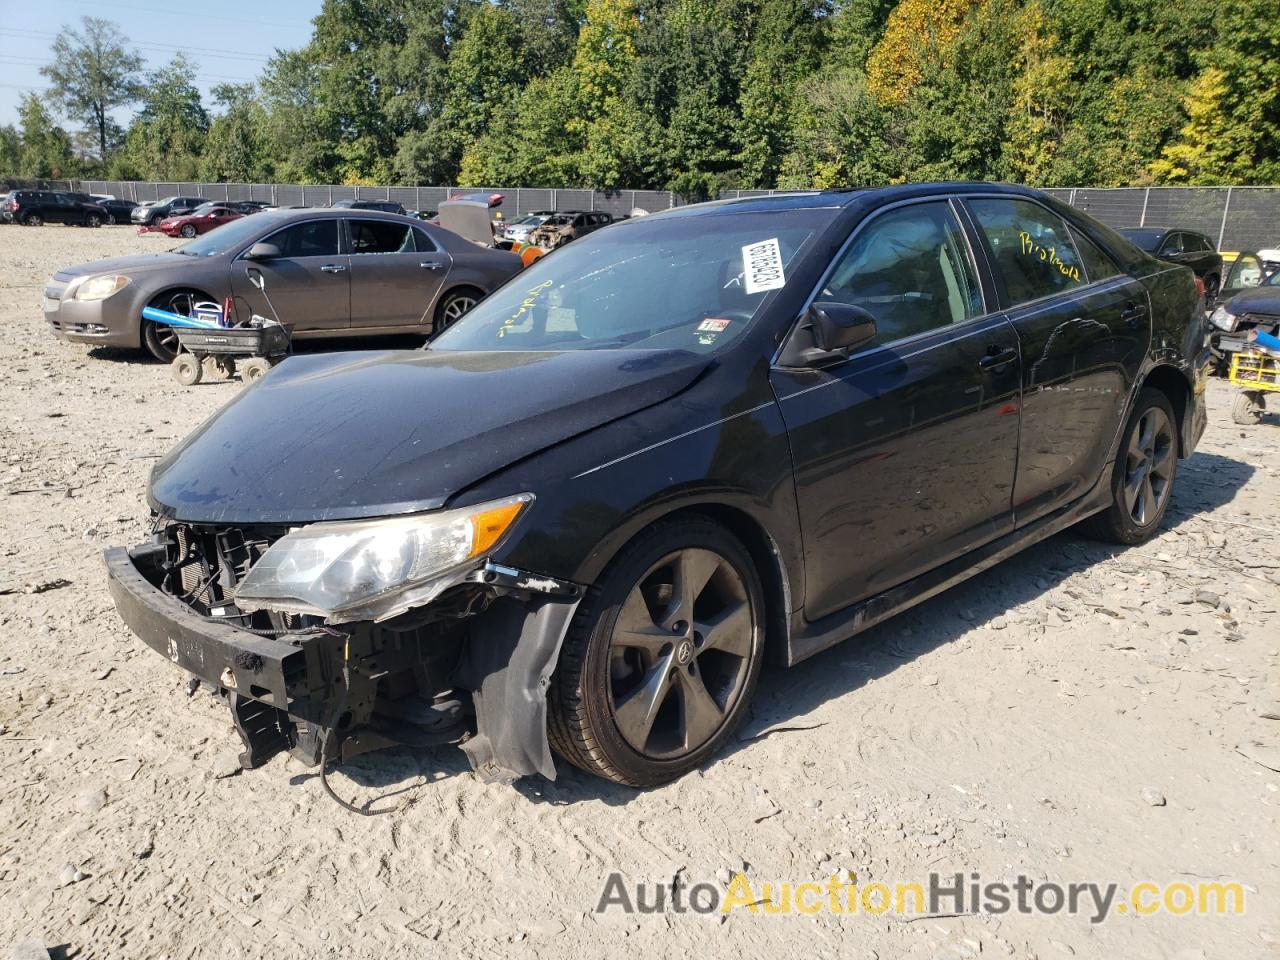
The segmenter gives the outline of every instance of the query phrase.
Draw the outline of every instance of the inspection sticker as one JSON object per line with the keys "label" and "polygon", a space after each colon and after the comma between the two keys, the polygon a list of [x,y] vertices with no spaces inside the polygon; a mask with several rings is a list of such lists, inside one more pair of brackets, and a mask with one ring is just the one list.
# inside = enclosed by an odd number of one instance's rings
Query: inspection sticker
{"label": "inspection sticker", "polygon": [[742,250],[745,280],[745,293],[752,294],[781,288],[786,284],[778,238],[772,238],[768,240],[743,246]]}
{"label": "inspection sticker", "polygon": [[707,318],[702,321],[697,328],[698,332],[721,332],[726,329],[730,322],[730,319],[718,318]]}

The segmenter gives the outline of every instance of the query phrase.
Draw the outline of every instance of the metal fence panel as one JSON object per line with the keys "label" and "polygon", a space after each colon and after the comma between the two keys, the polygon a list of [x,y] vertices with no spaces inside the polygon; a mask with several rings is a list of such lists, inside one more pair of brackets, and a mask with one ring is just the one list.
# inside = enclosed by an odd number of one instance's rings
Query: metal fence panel
{"label": "metal fence panel", "polygon": [[[72,189],[146,202],[172,195],[203,196],[213,200],[260,200],[286,206],[327,206],[335,200],[357,198],[396,201],[413,210],[438,210],[440,202],[454,195],[502,193],[505,199],[502,209],[509,220],[536,210],[598,210],[621,218],[636,208],[653,212],[685,204],[685,200],[667,191],[647,190],[598,191],[556,188],[424,186],[409,187],[273,184],[217,184],[91,180],[69,181],[7,180],[30,189]],[[1112,226],[1183,227],[1205,233],[1225,250],[1234,251],[1280,246],[1280,187],[1138,187],[1120,188],[1056,187],[1044,191]],[[726,199],[773,195],[774,190],[727,190],[720,195]]]}

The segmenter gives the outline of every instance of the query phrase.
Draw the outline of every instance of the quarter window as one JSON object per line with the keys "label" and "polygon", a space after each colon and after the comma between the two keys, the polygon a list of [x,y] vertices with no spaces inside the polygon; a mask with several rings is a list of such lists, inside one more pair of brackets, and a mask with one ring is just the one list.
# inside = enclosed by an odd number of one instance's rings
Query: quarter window
{"label": "quarter window", "polygon": [[982,312],[982,300],[975,270],[959,225],[947,202],[927,202],[896,209],[878,217],[862,230],[837,262],[817,299],[855,305],[868,311],[876,320],[877,334],[869,346],[880,345],[969,319]]}
{"label": "quarter window", "polygon": [[1072,227],[1070,233],[1085,268],[1088,282],[1094,283],[1120,274],[1120,270],[1106,253],[1087,237]]}
{"label": "quarter window", "polygon": [[1010,302],[1015,305],[1077,288],[1089,282],[1065,224],[1061,219],[1036,203],[1014,198],[976,198],[968,202],[990,247],[997,270],[1002,275]]}
{"label": "quarter window", "polygon": [[368,220],[350,220],[350,225],[353,254],[380,254],[414,252],[413,226],[398,223]]}
{"label": "quarter window", "polygon": [[265,241],[278,246],[283,257],[294,258],[321,256],[336,256],[338,252],[337,220],[329,219],[302,223],[288,227],[268,237]]}

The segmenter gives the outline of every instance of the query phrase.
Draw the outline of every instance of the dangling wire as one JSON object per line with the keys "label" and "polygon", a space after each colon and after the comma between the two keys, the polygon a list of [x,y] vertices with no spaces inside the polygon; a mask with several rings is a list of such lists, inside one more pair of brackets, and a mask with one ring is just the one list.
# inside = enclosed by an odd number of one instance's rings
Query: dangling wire
{"label": "dangling wire", "polygon": [[358,807],[338,796],[332,789],[327,780],[328,767],[331,759],[328,750],[331,735],[346,708],[349,696],[350,685],[349,662],[349,638],[343,649],[343,688],[338,702],[335,707],[330,723],[325,728],[321,739],[320,756],[320,777],[321,785],[325,793],[344,809],[362,816],[370,817],[394,812],[395,806],[385,809],[371,809]]}

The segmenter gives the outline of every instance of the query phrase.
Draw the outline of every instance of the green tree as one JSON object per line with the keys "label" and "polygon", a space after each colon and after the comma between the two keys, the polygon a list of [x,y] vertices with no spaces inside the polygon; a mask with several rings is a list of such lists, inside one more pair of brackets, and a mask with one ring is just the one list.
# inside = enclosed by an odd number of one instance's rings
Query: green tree
{"label": "green tree", "polygon": [[320,66],[309,51],[278,51],[269,61],[258,85],[265,114],[264,137],[272,157],[275,175],[284,182],[326,182],[333,178],[338,162],[335,146],[338,139],[337,126],[319,90]]}
{"label": "green tree", "polygon": [[222,84],[213,88],[213,98],[224,110],[210,124],[201,160],[201,179],[209,181],[228,182],[262,182],[270,180],[273,175],[269,146],[266,140],[267,114],[257,97],[254,84]]}
{"label": "green tree", "polygon": [[1220,42],[1202,57],[1203,69],[1189,88],[1182,104],[1187,118],[1177,137],[1148,168],[1159,181],[1199,184],[1227,184],[1274,183],[1280,181],[1280,21],[1272,4],[1253,0],[1243,0],[1222,10]]}
{"label": "green tree", "polygon": [[143,97],[143,107],[129,128],[116,170],[121,175],[128,174],[144,178],[181,181],[197,179],[200,169],[200,156],[209,126],[209,118],[195,83],[194,69],[186,57],[179,53],[167,66],[152,75]]}
{"label": "green tree", "polygon": [[741,151],[743,183],[748,186],[771,186],[776,182],[789,138],[794,111],[793,95],[798,83],[821,63],[824,37],[822,28],[829,10],[827,0],[762,0],[754,21],[741,93],[741,123],[738,135]]}
{"label": "green tree", "polygon": [[19,121],[21,142],[16,173],[24,177],[49,178],[64,178],[72,175],[77,171],[72,149],[71,140],[66,131],[56,125],[44,101],[34,93],[25,93],[21,96],[19,108]]}
{"label": "green tree", "polygon": [[18,172],[21,160],[22,140],[18,130],[11,124],[0,126],[0,175],[8,174],[12,175]]}
{"label": "green tree", "polygon": [[797,110],[790,148],[782,164],[779,186],[790,189],[850,187],[887,184],[901,177],[901,168],[895,147],[892,110],[882,107],[871,91],[861,68],[848,67],[830,72],[818,71],[801,84],[796,98]]}
{"label": "green tree", "polygon": [[883,35],[868,55],[867,70],[869,88],[883,104],[901,105],[924,74],[925,69],[931,62],[948,65],[948,52],[975,0],[901,0],[888,17]]}
{"label": "green tree", "polygon": [[119,127],[110,116],[111,110],[139,100],[142,90],[141,76],[142,58],[135,52],[126,50],[124,37],[113,22],[86,16],[81,19],[81,31],[64,26],[52,45],[53,63],[40,68],[40,72],[51,81],[50,95],[67,115],[88,125],[95,136],[98,159],[105,164],[120,135]]}

